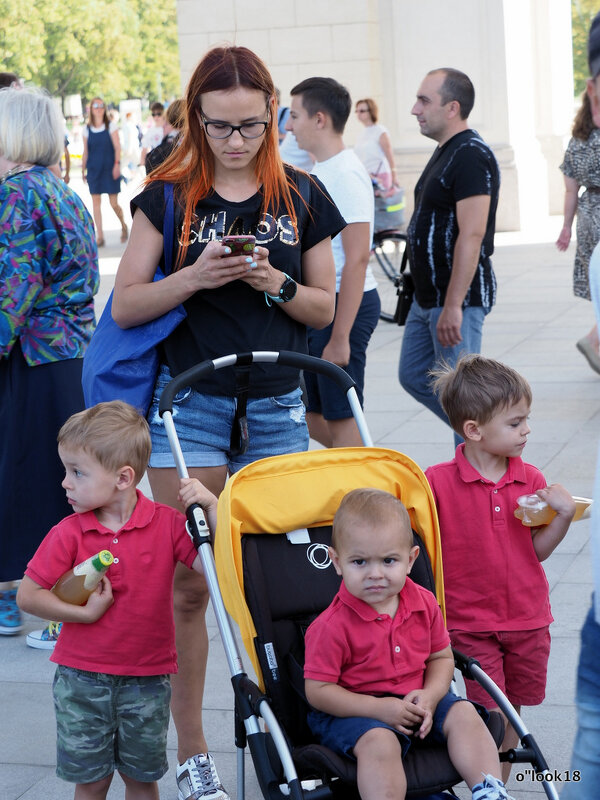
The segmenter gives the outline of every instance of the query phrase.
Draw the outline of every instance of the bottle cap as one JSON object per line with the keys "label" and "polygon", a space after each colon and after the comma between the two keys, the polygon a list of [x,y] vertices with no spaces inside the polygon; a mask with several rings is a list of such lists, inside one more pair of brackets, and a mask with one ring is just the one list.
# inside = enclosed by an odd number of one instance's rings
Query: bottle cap
{"label": "bottle cap", "polygon": [[107,569],[113,562],[114,558],[111,552],[107,550],[103,550],[98,553],[93,559],[93,563],[95,567],[99,570]]}

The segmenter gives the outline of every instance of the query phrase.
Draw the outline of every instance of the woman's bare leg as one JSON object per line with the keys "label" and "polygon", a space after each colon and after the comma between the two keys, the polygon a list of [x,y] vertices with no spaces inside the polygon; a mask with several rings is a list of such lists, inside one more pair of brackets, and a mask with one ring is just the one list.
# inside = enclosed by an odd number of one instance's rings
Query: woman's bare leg
{"label": "woman's bare leg", "polygon": [[98,244],[104,244],[104,239],[102,218],[101,205],[101,194],[91,194],[92,201],[94,222],[96,229],[96,236]]}
{"label": "woman's bare leg", "polygon": [[122,241],[126,240],[128,233],[128,229],[125,220],[123,211],[118,202],[118,194],[109,194],[109,200],[111,207],[115,213],[120,222],[122,231],[121,240]]}
{"label": "woman's bare leg", "polygon": [[[178,737],[178,762],[182,763],[194,755],[207,752],[207,745],[202,726],[202,708],[208,649],[208,638],[205,615],[209,597],[206,582],[202,576],[178,563],[174,583],[174,610],[178,664],[178,673],[172,676],[172,688],[171,709]],[[154,500],[181,510],[181,505],[177,498],[179,487],[179,479],[175,469],[148,468],[148,474]],[[207,468],[189,468],[190,477],[198,478],[211,492],[218,496],[224,487],[228,469],[224,466]]]}

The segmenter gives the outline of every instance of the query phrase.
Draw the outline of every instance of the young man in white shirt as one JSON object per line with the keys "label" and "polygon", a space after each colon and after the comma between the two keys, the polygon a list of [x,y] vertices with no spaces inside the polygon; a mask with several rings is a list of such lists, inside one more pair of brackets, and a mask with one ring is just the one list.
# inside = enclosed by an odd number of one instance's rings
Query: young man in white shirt
{"label": "young man in white shirt", "polygon": [[[332,241],[337,279],[336,313],[333,323],[323,330],[308,329],[309,352],[345,368],[356,383],[359,399],[362,405],[367,344],[379,318],[380,303],[375,280],[369,266],[373,228],[374,198],[371,180],[365,168],[351,149],[346,149],[343,139],[344,128],[352,107],[350,95],[343,85],[330,78],[315,77],[303,81],[292,89],[291,111],[286,128],[294,134],[300,147],[312,153],[316,160],[312,171],[324,184],[348,224]],[[305,373],[308,402],[307,420],[311,437],[327,447],[362,445],[359,431],[344,393],[327,378]]]}

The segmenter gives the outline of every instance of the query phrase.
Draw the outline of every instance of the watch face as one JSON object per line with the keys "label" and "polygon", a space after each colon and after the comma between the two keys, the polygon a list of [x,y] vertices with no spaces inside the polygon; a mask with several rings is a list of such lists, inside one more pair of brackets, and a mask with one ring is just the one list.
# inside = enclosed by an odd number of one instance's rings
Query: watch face
{"label": "watch face", "polygon": [[296,294],[297,290],[297,285],[295,281],[288,277],[284,282],[281,288],[279,293],[281,298],[283,302],[287,302],[293,299]]}

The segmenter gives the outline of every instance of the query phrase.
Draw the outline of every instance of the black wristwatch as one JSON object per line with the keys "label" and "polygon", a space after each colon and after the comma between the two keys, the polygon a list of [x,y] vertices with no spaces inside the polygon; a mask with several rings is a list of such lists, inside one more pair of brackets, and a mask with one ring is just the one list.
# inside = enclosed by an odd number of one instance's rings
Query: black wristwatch
{"label": "black wristwatch", "polygon": [[297,284],[290,276],[283,272],[285,279],[276,297],[265,292],[266,297],[278,303],[285,303],[290,301],[295,297],[297,290]]}

